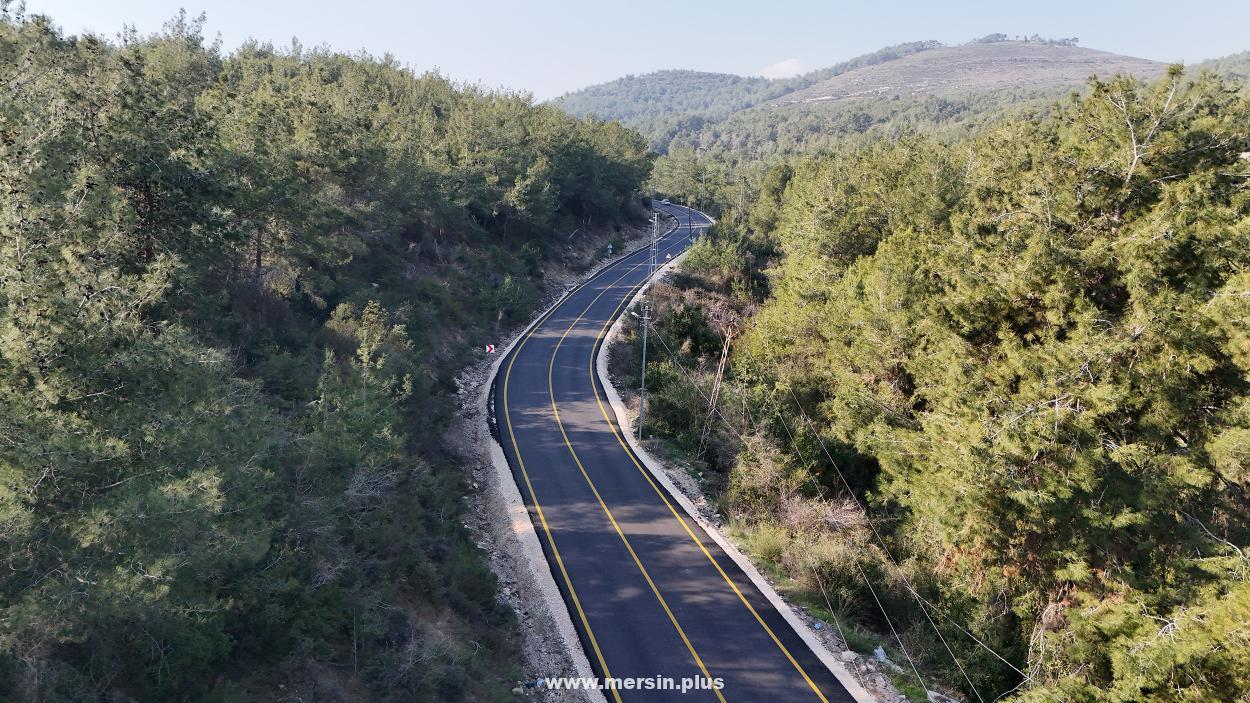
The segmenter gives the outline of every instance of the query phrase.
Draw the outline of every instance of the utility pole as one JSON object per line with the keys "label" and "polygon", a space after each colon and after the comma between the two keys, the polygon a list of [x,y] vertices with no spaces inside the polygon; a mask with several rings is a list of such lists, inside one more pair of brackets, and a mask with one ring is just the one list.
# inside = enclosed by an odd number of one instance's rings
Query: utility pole
{"label": "utility pole", "polygon": [[704,210],[704,193],[705,189],[706,169],[701,169],[701,184],[700,189],[699,210],[702,211]]}
{"label": "utility pole", "polygon": [[643,332],[642,339],[642,357],[640,391],[640,400],[637,432],[639,441],[643,440],[643,427],[646,403],[645,395],[646,365],[648,330],[651,322],[651,307],[649,301],[644,301],[642,318],[641,319]]}
{"label": "utility pole", "polygon": [[658,255],[658,214],[653,214],[652,219],[651,240],[649,254],[649,275],[654,275],[656,267],[656,262]]}
{"label": "utility pole", "polygon": [[[651,306],[649,301],[644,299],[643,304],[643,313],[641,318],[642,328],[642,357],[640,384],[640,400],[638,422],[638,438],[641,442],[643,435],[643,425],[645,409],[646,377],[646,361],[649,327],[651,319]],[[656,269],[658,254],[658,212],[652,215],[651,243],[649,251],[649,277],[654,275]]]}

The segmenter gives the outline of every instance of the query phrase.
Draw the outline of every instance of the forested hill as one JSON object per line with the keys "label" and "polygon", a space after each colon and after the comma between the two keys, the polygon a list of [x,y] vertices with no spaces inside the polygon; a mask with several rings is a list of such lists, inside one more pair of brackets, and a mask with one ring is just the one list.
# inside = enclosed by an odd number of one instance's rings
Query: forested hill
{"label": "forested hill", "polygon": [[921,135],[836,145],[831,152],[782,163],[765,172],[754,200],[736,187],[708,193],[720,221],[691,251],[678,275],[652,293],[646,433],[662,437],[708,490],[745,545],[851,647],[868,654],[878,646],[909,667],[898,677],[920,702],[937,682],[961,689],[968,701],[1170,703],[1250,700],[1250,105],[1242,86],[1176,69],[1152,83],[1123,77],[1095,82],[1042,115],[1004,121],[952,142]]}
{"label": "forested hill", "polygon": [[687,129],[696,128],[744,109],[799,91],[843,73],[897,59],[941,46],[937,41],[921,41],[895,45],[822,69],[789,79],[774,79],[682,70],[666,70],[638,76],[629,76],[568,94],[554,101],[570,114],[620,121],[653,137],[675,127]]}
{"label": "forested hill", "polygon": [[502,329],[528,319],[539,297],[544,269],[564,248],[566,223],[617,223],[638,207],[637,192],[652,162],[641,137],[617,124],[575,119],[523,97],[458,87],[436,75],[416,75],[387,60],[251,44],[227,56],[203,42],[200,23],[176,19],[158,37],[124,36],[119,43],[61,34],[46,18],[21,16],[0,2],[0,437],[0,701],[502,700],[519,675],[513,614],[498,601],[494,578],[462,526],[465,473],[439,442],[456,410],[455,376]]}
{"label": "forested hill", "polygon": [[1202,62],[1195,67],[1195,69],[1209,71],[1228,80],[1241,84],[1243,92],[1250,90],[1250,50],[1227,56]]}
{"label": "forested hill", "polygon": [[605,119],[619,120],[628,125],[638,125],[665,115],[694,113],[721,116],[758,103],[776,82],[760,77],[745,77],[732,74],[679,70],[666,70],[643,75],[631,75],[565,95],[559,99],[560,106],[571,115],[592,115]]}
{"label": "forested hill", "polygon": [[787,93],[773,101],[778,106],[800,103],[875,98],[916,98],[928,95],[948,95],[962,92],[1080,86],[1091,76],[1112,76],[1126,73],[1146,80],[1161,76],[1167,66],[1163,63],[1088,49],[1069,44],[1001,40],[997,41],[980,41],[958,46],[943,47],[890,62],[866,67],[830,78],[804,89]]}
{"label": "forested hill", "polygon": [[[1146,79],[1158,78],[1167,67],[1163,63],[1079,47],[1075,39],[1011,38],[997,33],[954,47],[931,41],[895,45],[826,69],[783,80],[678,71],[666,71],[610,82],[565,96],[558,102],[569,114],[618,119],[642,132],[661,154],[690,149],[731,151],[737,158],[774,160],[789,154],[825,149],[845,138],[887,136],[916,131],[939,132],[958,137],[1004,118],[1049,107],[1073,89],[1081,89],[1088,78],[1127,74]],[[1246,72],[1244,55],[1233,56],[1196,65],[1232,79]]]}

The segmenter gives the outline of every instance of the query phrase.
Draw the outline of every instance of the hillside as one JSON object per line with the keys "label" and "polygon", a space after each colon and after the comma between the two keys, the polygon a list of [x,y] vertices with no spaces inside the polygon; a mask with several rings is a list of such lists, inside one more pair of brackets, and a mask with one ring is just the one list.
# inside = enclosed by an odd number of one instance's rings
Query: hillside
{"label": "hillside", "polygon": [[706,125],[725,118],[735,113],[805,89],[846,72],[895,60],[943,46],[937,41],[917,41],[890,46],[832,66],[787,79],[772,79],[685,70],[668,70],[639,75],[632,75],[570,93],[553,101],[567,113],[577,117],[592,116],[607,120],[617,120],[638,130],[651,139],[654,147],[662,150],[674,134],[696,132]]}
{"label": "hillside", "polygon": [[[949,46],[931,40],[896,45],[791,79],[779,80],[687,71],[664,71],[621,79],[569,94],[557,102],[569,114],[619,120],[646,135],[654,149],[665,153],[688,148],[730,150],[752,158],[823,149],[840,140],[858,135],[871,137],[917,131],[966,134],[998,119],[1049,106],[1092,76],[1109,77],[1123,73],[1150,80],[1166,70],[1164,63],[1075,46],[1075,40],[1006,40],[1005,35],[992,35],[966,44]],[[1223,75],[1244,72],[1245,59],[1238,55],[1197,65],[1194,71],[1209,68]]]}
{"label": "hillside", "polygon": [[416,75],[388,59],[249,44],[228,55],[203,41],[202,22],[178,16],[158,35],[111,43],[94,36],[65,36],[43,17],[14,15],[0,2],[0,192],[0,584],[0,701],[83,703],[159,701],[500,701],[520,675],[517,623],[464,520],[470,502],[469,467],[445,437],[460,414],[460,371],[483,358],[482,345],[528,319],[555,277],[575,263],[565,232],[592,220],[600,227],[577,243],[603,242],[638,207],[635,195],[652,161],[641,138],[613,123],[580,121],[515,95],[459,87],[436,75]]}
{"label": "hillside", "polygon": [[1195,71],[1209,71],[1225,79],[1242,84],[1242,92],[1250,92],[1250,50],[1202,62],[1194,66]]}
{"label": "hillside", "polygon": [[1108,77],[1118,74],[1128,74],[1147,79],[1159,76],[1167,69],[1164,63],[1079,47],[1019,41],[998,41],[943,47],[845,73],[775,99],[772,104],[777,105],[870,98],[915,97],[1010,89],[1035,89],[1082,84],[1092,75]]}
{"label": "hillside", "polygon": [[570,115],[592,115],[606,119],[616,119],[630,125],[664,115],[696,112],[725,114],[754,104],[774,81],[760,77],[747,77],[724,73],[714,73],[684,70],[667,70],[641,75],[631,75],[566,95],[559,99],[560,106]]}
{"label": "hillside", "polygon": [[946,140],[971,134],[994,122],[1048,109],[1072,90],[1072,86],[1053,86],[1028,89],[1006,89],[923,96],[916,99],[897,99],[823,100],[780,106],[767,104],[734,112],[723,119],[702,124],[698,129],[675,130],[663,136],[667,154],[691,149],[732,152],[740,158],[769,160],[792,154],[827,150],[846,140],[866,141],[920,132]]}
{"label": "hillside", "polygon": [[[750,555],[785,577],[785,593],[858,649],[904,661],[918,702],[937,680],[960,688],[967,702],[1250,701],[1250,327],[1250,204],[1244,193],[1250,103],[1225,84],[1186,70],[1146,85],[1124,77],[1090,83],[1082,96],[1053,103],[1046,114],[1003,121],[950,144],[924,136],[836,144],[829,154],[795,158],[763,175],[754,201],[736,188],[711,194],[723,207],[716,227],[693,247],[678,271],[651,291],[646,431],[704,491]],[[639,378],[643,342],[634,331],[616,364],[622,378]],[[939,104],[944,96],[915,100],[848,100],[773,110],[778,113],[869,104]]]}

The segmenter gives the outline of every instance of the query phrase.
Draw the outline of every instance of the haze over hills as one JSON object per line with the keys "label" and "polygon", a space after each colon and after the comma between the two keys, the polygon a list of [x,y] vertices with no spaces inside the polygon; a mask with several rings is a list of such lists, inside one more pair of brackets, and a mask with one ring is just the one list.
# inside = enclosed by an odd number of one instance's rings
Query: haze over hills
{"label": "haze over hills", "polygon": [[1128,74],[1147,79],[1161,75],[1168,65],[1164,63],[1069,45],[1019,41],[995,41],[937,48],[835,76],[804,89],[788,93],[774,100],[777,105],[833,100],[886,97],[915,97],[987,90],[1043,88],[1082,84],[1092,75],[1107,77],[1117,74]]}
{"label": "haze over hills", "polygon": [[[948,46],[934,40],[901,44],[795,78],[779,80],[690,71],[666,71],[627,77],[584,89],[557,99],[569,114],[619,120],[643,133],[659,152],[685,148],[720,148],[758,156],[809,150],[855,134],[924,130],[960,135],[1008,115],[1047,107],[1095,75],[1104,78],[1126,73],[1149,81],[1165,73],[1165,63],[1076,46],[1076,39],[1049,40],[1036,37],[1012,41],[1004,35],[991,35],[967,44]],[[1197,65],[1196,69],[1208,69],[1234,77],[1250,62],[1241,54]]]}
{"label": "haze over hills", "polygon": [[861,68],[899,59],[915,53],[942,47],[938,41],[917,41],[890,46],[829,67],[786,79],[767,79],[762,77],[687,70],[666,70],[640,75],[631,75],[564,95],[556,100],[567,113],[575,115],[592,115],[605,119],[618,119],[627,125],[642,128],[645,133],[649,121],[679,114],[697,114],[706,117],[718,117],[800,91],[841,74]]}

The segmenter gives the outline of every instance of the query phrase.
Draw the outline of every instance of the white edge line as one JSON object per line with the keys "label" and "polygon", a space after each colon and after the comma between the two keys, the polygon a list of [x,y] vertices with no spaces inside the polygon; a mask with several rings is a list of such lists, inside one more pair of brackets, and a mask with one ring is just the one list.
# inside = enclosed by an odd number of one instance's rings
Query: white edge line
{"label": "white edge line", "polygon": [[[607,364],[607,351],[613,339],[620,334],[625,316],[621,315],[613,324],[601,345],[596,361],[596,371],[617,419],[619,428],[631,448],[649,472],[677,501],[687,515],[703,528],[704,532],[709,535],[746,575],[807,645],[812,652],[831,672],[858,703],[882,703],[868,692],[824,645],[808,626],[764,578],[752,562],[714,526],[708,523],[681,489],[677,487],[660,467],[660,463],[637,441],[623,401],[609,379]],[[654,282],[685,258],[688,250],[664,265],[639,289],[626,308],[637,303]]]}
{"label": "white edge line", "polygon": [[[573,622],[569,607],[562,596],[530,516],[502,447],[503,423],[496,417],[496,427],[501,436],[497,439],[486,432],[494,475],[513,535],[518,541],[531,575],[552,618],[565,650],[578,677],[590,679],[595,675]],[[564,292],[506,345],[493,364],[478,402],[489,422],[490,397],[495,387],[501,365],[513,350],[548,313],[561,304],[584,283],[620,259],[632,255],[644,247],[640,247],[601,263],[585,274],[580,282]],[[604,693],[598,690],[582,689],[588,701],[595,703],[607,703]]]}

